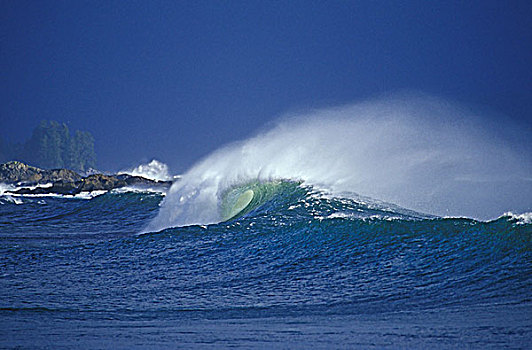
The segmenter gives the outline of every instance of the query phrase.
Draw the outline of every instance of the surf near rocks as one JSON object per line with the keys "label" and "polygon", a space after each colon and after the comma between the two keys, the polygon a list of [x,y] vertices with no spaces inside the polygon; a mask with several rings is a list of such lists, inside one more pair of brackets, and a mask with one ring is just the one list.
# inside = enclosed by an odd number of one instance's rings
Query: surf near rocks
{"label": "surf near rocks", "polygon": [[141,176],[136,176],[127,174],[109,175],[98,173],[89,175],[85,177],[69,169],[52,169],[50,170],[37,168],[17,161],[13,161],[4,164],[0,164],[0,183],[4,183],[16,186],[13,190],[6,191],[6,193],[21,195],[46,195],[50,194],[65,195],[76,195],[82,192],[103,191],[108,191],[129,186],[139,188],[154,188],[165,190],[171,186],[172,181],[161,181],[148,179]]}

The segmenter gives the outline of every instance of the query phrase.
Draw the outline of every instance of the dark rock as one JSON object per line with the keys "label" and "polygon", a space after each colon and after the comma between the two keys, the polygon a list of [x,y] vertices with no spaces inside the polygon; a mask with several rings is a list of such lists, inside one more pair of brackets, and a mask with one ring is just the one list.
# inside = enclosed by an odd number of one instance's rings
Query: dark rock
{"label": "dark rock", "polygon": [[170,187],[172,183],[171,181],[160,181],[148,179],[140,176],[136,176],[127,174],[120,174],[115,176],[120,180],[124,180],[128,186],[132,186],[147,187],[153,186]]}
{"label": "dark rock", "polygon": [[37,194],[51,194],[74,195],[80,193],[80,182],[62,181],[58,181],[53,183],[51,187],[22,188],[10,193],[25,195],[30,194],[34,195]]}
{"label": "dark rock", "polygon": [[80,189],[82,191],[108,190],[110,190],[126,186],[128,184],[123,180],[119,179],[115,176],[111,176],[100,174],[94,174],[82,179],[82,183]]}
{"label": "dark rock", "polygon": [[43,177],[42,173],[42,169],[36,168],[17,161],[14,161],[6,163],[0,165],[0,182],[11,184],[15,184],[20,182],[27,183],[38,183]]}
{"label": "dark rock", "polygon": [[47,175],[47,182],[66,181],[71,182],[75,182],[81,180],[82,178],[80,175],[73,171],[68,169],[54,169],[49,171]]}
{"label": "dark rock", "polygon": [[37,188],[33,189],[27,188],[22,188],[15,191],[6,191],[9,193],[24,195],[29,194],[48,194],[50,193],[50,189],[48,188]]}
{"label": "dark rock", "polygon": [[11,161],[11,162],[0,164],[0,182],[11,184],[24,184],[29,185],[51,183],[62,180],[65,181],[72,181],[72,182],[81,180],[81,176],[73,171],[66,169],[60,169],[46,170],[35,167],[16,161]]}
{"label": "dark rock", "polygon": [[90,192],[100,190],[108,191],[114,189],[126,186],[151,187],[158,187],[167,188],[171,186],[172,181],[155,181],[139,176],[134,176],[127,174],[113,175],[93,174],[83,178],[78,174],[71,170],[65,169],[59,169],[47,170],[34,167],[16,161],[0,164],[0,182],[19,185],[34,185],[39,184],[52,183],[52,187],[23,188],[10,192],[17,194],[51,194],[74,195],[84,191]]}
{"label": "dark rock", "polygon": [[77,183],[70,181],[58,181],[53,183],[52,187],[48,188],[41,188],[44,190],[48,190],[49,192],[50,193],[66,195],[73,195],[77,194],[81,191],[79,182]]}

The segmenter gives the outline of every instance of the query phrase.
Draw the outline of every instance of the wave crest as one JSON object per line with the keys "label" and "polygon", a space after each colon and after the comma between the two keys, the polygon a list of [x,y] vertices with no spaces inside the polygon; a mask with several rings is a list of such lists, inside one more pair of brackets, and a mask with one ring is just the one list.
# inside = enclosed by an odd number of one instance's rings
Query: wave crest
{"label": "wave crest", "polygon": [[502,217],[505,217],[510,219],[511,220],[515,220],[518,224],[523,225],[528,224],[532,224],[532,212],[527,212],[520,214],[515,214],[511,212],[505,212]]}
{"label": "wave crest", "polygon": [[369,102],[287,116],[271,129],[247,140],[230,145],[215,152],[191,168],[170,190],[159,213],[149,228],[155,230],[173,226],[221,222],[219,203],[224,191],[237,184],[253,181],[292,180],[327,190],[336,195],[349,197],[354,193],[392,203],[413,210],[441,216],[464,216],[482,219],[493,218],[508,210],[527,211],[532,197],[530,177],[532,166],[526,152],[522,152],[504,138],[503,131],[514,131],[510,124],[493,128],[474,114],[440,99],[416,96]]}

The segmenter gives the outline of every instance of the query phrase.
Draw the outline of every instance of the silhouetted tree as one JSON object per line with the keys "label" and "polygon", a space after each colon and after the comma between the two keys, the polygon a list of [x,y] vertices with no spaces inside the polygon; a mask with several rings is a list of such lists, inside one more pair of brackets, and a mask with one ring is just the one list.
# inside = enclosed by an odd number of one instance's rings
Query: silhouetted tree
{"label": "silhouetted tree", "polygon": [[69,154],[67,158],[68,160],[68,167],[78,170],[85,171],[91,168],[95,167],[96,156],[94,150],[94,139],[92,135],[88,132],[76,131],[75,135],[70,141]]}
{"label": "silhouetted tree", "polygon": [[66,167],[78,171],[85,171],[92,167],[95,167],[96,159],[94,148],[94,138],[89,132],[77,131],[72,137],[66,124],[53,121],[41,121],[39,125],[34,129],[31,137],[23,146],[21,151],[15,152],[11,152],[8,146],[0,139],[0,157],[3,153],[5,158],[18,158],[24,161],[43,168],[61,168]]}

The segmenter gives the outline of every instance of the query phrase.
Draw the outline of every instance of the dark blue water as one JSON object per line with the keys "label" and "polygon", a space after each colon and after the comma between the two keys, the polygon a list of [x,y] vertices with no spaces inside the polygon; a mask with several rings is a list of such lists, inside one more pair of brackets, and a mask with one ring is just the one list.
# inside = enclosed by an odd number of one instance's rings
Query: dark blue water
{"label": "dark blue water", "polygon": [[532,225],[525,220],[508,216],[489,222],[460,219],[430,218],[410,212],[373,207],[347,199],[330,199],[312,195],[308,189],[298,187],[268,198],[243,216],[229,222],[205,226],[192,226],[139,234],[158,212],[162,196],[151,193],[119,193],[103,195],[89,200],[54,198],[17,198],[19,204],[0,196],[0,348],[56,349],[65,348],[115,349],[204,348],[225,347],[248,348],[467,348],[532,348]]}

